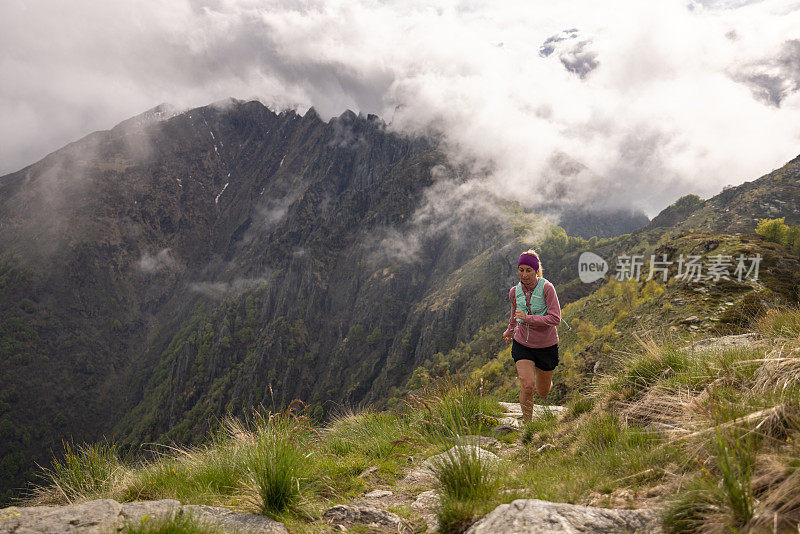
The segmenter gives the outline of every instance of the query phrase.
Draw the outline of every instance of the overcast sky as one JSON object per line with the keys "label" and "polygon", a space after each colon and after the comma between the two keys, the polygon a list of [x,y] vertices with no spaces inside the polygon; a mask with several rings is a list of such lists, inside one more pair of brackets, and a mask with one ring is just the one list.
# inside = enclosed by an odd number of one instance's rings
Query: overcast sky
{"label": "overcast sky", "polygon": [[[583,199],[602,198],[604,204],[642,207],[651,216],[686,192],[713,196],[724,186],[756,178],[800,154],[800,2],[591,0],[539,1],[370,1],[150,0],[120,1],[2,0],[0,10],[0,174],[10,173],[93,131],[107,128],[164,101],[181,107],[204,105],[227,97],[256,98],[274,108],[294,107],[303,113],[312,104],[325,119],[349,109],[381,115],[393,128],[409,131],[441,130],[453,157],[492,168],[490,187],[512,198],[551,194],[553,183],[563,179],[567,194]],[[589,169],[574,176],[562,177],[553,169],[553,154],[566,154]]]}

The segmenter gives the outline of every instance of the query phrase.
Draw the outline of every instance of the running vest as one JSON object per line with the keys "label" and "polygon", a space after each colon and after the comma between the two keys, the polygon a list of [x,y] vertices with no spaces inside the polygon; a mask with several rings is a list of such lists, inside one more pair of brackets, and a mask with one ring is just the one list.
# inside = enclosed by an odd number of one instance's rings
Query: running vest
{"label": "running vest", "polygon": [[[523,311],[528,315],[546,315],[547,311],[547,306],[543,292],[546,279],[539,277],[536,285],[532,292],[530,299],[530,307],[527,303],[521,281],[515,288],[516,310]],[[530,329],[530,325],[527,325],[526,343],[528,340]],[[517,323],[521,324],[525,322],[521,319],[517,319]]]}

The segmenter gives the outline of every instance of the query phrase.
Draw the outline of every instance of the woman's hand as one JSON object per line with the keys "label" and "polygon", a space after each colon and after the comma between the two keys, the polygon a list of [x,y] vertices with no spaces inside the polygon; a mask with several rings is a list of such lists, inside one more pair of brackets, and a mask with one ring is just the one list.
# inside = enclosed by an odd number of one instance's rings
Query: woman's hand
{"label": "woman's hand", "polygon": [[524,311],[519,310],[517,311],[516,311],[514,316],[515,316],[516,319],[525,320],[527,315],[526,314]]}
{"label": "woman's hand", "polygon": [[504,332],[502,337],[503,337],[504,342],[509,343],[512,341],[513,337],[513,332],[509,332],[508,331]]}

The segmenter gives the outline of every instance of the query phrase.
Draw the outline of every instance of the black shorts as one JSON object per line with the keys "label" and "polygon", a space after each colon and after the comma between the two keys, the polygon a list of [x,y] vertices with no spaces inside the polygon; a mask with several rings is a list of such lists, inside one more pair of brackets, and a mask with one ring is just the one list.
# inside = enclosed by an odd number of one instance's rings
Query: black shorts
{"label": "black shorts", "polygon": [[549,347],[539,348],[532,348],[522,345],[513,339],[511,353],[515,363],[520,360],[530,360],[534,362],[535,367],[543,371],[550,371],[554,370],[558,363],[558,343]]}

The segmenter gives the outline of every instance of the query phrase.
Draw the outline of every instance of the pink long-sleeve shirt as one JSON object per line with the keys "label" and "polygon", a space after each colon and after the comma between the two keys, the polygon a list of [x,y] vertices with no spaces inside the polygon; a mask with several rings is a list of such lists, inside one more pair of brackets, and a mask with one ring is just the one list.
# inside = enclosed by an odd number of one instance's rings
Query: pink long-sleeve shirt
{"label": "pink long-sleeve shirt", "polygon": [[[557,325],[561,323],[561,310],[559,302],[554,286],[548,280],[543,289],[543,293],[547,307],[547,313],[543,315],[526,315],[524,323],[518,324],[514,316],[516,309],[516,285],[510,289],[509,298],[512,304],[512,310],[506,335],[514,331],[514,340],[526,346],[533,348],[549,347],[558,343]],[[530,306],[531,294],[538,283],[543,283],[538,277],[535,283],[529,286],[523,285],[523,289],[526,299],[526,303]]]}

